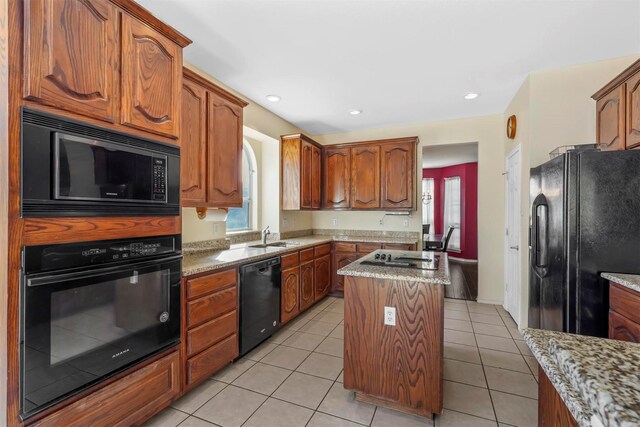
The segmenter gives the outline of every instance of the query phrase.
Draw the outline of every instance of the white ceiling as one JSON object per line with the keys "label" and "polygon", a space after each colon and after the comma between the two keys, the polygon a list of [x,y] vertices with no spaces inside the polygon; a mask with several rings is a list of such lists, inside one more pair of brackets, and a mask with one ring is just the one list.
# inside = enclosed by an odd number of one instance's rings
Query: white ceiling
{"label": "white ceiling", "polygon": [[[318,134],[481,115],[502,113],[527,74],[532,71],[636,54],[640,53],[640,1],[635,0],[143,0],[137,0],[154,14],[192,39],[194,43],[185,50],[184,59],[309,133]],[[474,101],[464,101],[463,95],[471,90],[482,94]],[[268,93],[282,96],[280,103],[271,103],[264,98]],[[358,117],[347,113],[352,109],[363,109]]]}
{"label": "white ceiling", "polygon": [[445,145],[425,146],[422,151],[422,168],[438,168],[478,161],[478,148],[477,143],[450,144]]}

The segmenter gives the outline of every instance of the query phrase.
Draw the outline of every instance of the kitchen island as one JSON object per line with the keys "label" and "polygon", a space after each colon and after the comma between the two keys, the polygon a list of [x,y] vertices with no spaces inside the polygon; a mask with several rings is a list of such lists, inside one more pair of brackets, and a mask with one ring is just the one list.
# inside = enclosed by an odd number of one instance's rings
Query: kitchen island
{"label": "kitchen island", "polygon": [[443,369],[444,285],[450,285],[447,254],[428,252],[378,250],[339,270],[338,274],[345,276],[344,359],[344,388],[354,391],[357,400],[421,416],[430,417],[443,411]]}

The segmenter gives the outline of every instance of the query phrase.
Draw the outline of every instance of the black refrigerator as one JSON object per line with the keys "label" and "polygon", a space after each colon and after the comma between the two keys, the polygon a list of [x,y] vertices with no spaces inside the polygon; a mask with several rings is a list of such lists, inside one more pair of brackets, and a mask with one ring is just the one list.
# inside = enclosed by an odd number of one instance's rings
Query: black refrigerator
{"label": "black refrigerator", "polygon": [[612,272],[640,274],[640,150],[602,152],[586,149],[570,151],[530,170],[530,183],[531,209],[529,243],[530,256],[529,327],[606,337],[608,328],[608,281],[600,277],[601,272]]}

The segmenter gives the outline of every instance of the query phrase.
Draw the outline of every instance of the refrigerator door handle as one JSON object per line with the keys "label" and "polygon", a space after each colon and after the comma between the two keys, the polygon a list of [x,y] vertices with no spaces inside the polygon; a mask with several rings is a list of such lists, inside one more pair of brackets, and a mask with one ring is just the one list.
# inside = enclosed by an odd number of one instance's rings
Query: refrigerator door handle
{"label": "refrigerator door handle", "polygon": [[543,194],[539,194],[533,202],[532,211],[532,225],[531,246],[532,250],[530,259],[532,268],[535,274],[541,279],[547,275],[548,271],[548,220],[549,216],[547,199]]}

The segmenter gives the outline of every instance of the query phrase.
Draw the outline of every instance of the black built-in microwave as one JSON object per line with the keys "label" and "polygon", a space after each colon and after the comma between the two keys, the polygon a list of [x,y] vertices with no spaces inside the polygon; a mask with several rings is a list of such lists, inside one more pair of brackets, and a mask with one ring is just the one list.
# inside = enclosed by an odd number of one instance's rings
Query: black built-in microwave
{"label": "black built-in microwave", "polygon": [[22,217],[109,216],[136,216],[179,215],[180,151],[178,147],[98,127],[70,119],[26,109],[22,110],[21,156],[22,160]]}

